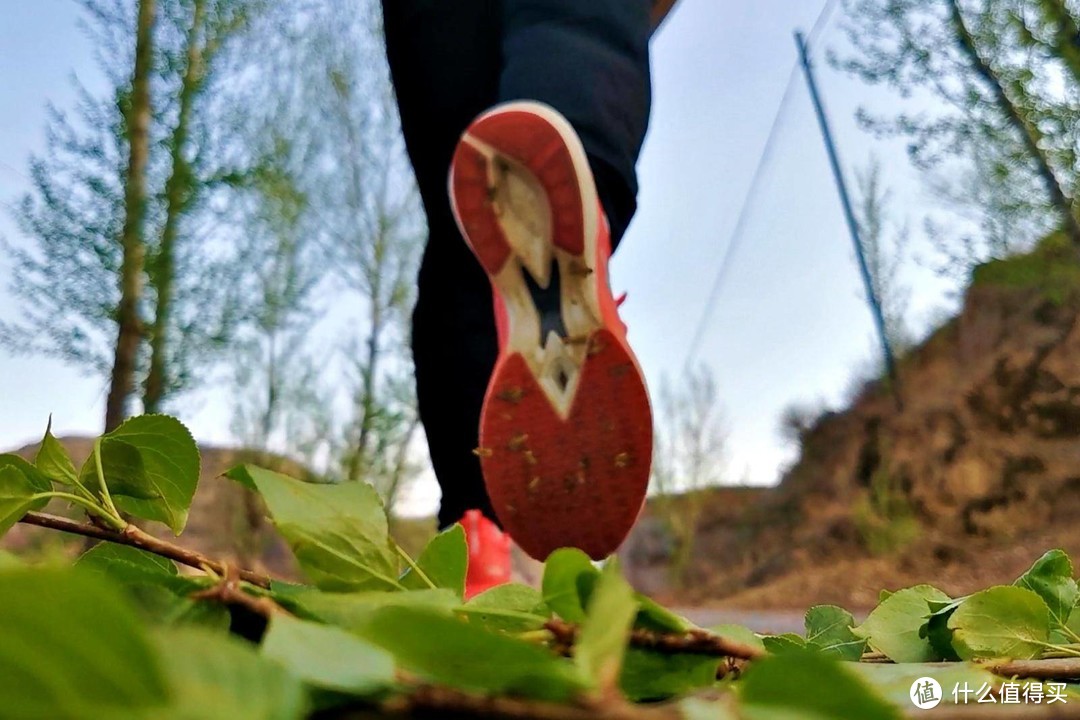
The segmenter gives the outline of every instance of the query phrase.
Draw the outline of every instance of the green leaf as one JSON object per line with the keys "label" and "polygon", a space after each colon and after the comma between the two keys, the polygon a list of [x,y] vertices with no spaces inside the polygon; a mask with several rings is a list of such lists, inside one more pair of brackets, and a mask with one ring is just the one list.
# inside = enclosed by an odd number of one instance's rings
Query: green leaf
{"label": "green leaf", "polygon": [[586,606],[595,584],[600,576],[600,572],[585,553],[575,548],[565,548],[554,551],[546,560],[542,585],[543,598],[547,606],[567,622],[580,623],[586,619]]}
{"label": "green leaf", "polygon": [[748,628],[735,624],[721,624],[713,627],[709,628],[711,632],[724,638],[736,641],[763,651],[765,651],[766,647],[761,637]]}
{"label": "green leaf", "polygon": [[249,490],[253,492],[259,492],[251,473],[252,466],[244,465],[233,466],[222,475],[233,480]]}
{"label": "green leaf", "polygon": [[1029,659],[1038,657],[1049,639],[1051,625],[1050,612],[1042,598],[1033,591],[1013,586],[996,586],[972,595],[960,605],[948,620],[948,627],[953,633],[953,647],[962,659],[1005,657],[1017,659]]}
{"label": "green leaf", "polygon": [[1073,569],[1070,557],[1062,550],[1056,549],[1047,552],[1026,572],[1012,584],[1016,586],[1026,588],[1038,594],[1048,606],[1053,623],[1058,627],[1067,625],[1072,611],[1080,598],[1080,590],[1073,576]]}
{"label": "green leaf", "polygon": [[52,490],[52,483],[44,474],[33,465],[20,456],[10,453],[0,454],[0,468],[10,467],[17,469],[27,477],[27,481],[35,488],[35,492],[47,492]]}
{"label": "green leaf", "polygon": [[573,664],[563,658],[556,657],[540,646],[510,637],[427,609],[390,606],[376,611],[366,626],[357,630],[358,634],[391,653],[402,667],[437,682],[465,690],[488,693],[510,693],[554,701],[565,701],[588,689],[589,685]]}
{"label": "green leaf", "polygon": [[872,648],[884,654],[891,660],[898,663],[913,662],[928,662],[937,659],[929,640],[922,629],[930,615],[929,602],[934,601],[949,602],[950,598],[943,592],[929,585],[918,585],[895,592],[878,605],[860,626],[853,628],[853,633],[858,637],[866,639]]}
{"label": "green leaf", "polygon": [[388,593],[380,591],[354,592],[325,592],[311,587],[274,582],[272,586],[272,597],[285,608],[301,617],[340,627],[347,630],[364,627],[378,609],[393,605],[397,606],[420,607],[449,616],[460,602],[453,592],[443,589]]}
{"label": "green leaf", "polygon": [[48,498],[32,499],[36,493],[46,492],[51,488],[47,485],[43,488],[38,479],[38,475],[25,473],[15,462],[4,463],[6,456],[0,456],[0,535],[4,534],[28,512],[42,508],[48,503]]}
{"label": "green leaf", "polygon": [[122,588],[144,619],[157,624],[194,624],[228,630],[229,614],[226,607],[218,603],[193,600],[188,597],[193,592],[210,587],[210,579],[181,576],[171,560],[128,546],[101,542],[83,554],[74,564],[79,569],[102,576]]}
{"label": "green leaf", "polygon": [[551,618],[551,612],[547,607],[539,591],[526,585],[507,583],[492,588],[475,596],[455,611],[463,615],[470,621],[478,623],[489,629],[510,632],[522,632],[541,628]]}
{"label": "green leaf", "polygon": [[615,686],[618,680],[631,628],[638,609],[633,590],[623,577],[616,559],[612,558],[607,563],[589,599],[586,618],[581,625],[574,649],[574,659],[584,676],[591,679],[595,687],[602,691]]}
{"label": "green leaf", "polygon": [[620,688],[628,699],[635,702],[661,700],[712,687],[715,683],[720,660],[714,657],[686,654],[668,654],[630,647],[626,653],[619,681]]}
{"label": "green leaf", "polygon": [[635,627],[652,630],[659,632],[676,633],[684,633],[693,628],[694,624],[687,619],[662,606],[644,594],[638,593],[634,595],[640,607],[635,622]]}
{"label": "green leaf", "polygon": [[392,686],[395,680],[395,668],[392,656],[358,637],[340,629],[293,618],[285,615],[275,615],[262,642],[262,654],[278,662],[293,674],[312,686],[362,696],[370,696],[384,691]]}
{"label": "green leaf", "polygon": [[965,596],[955,599],[935,600],[928,600],[927,605],[931,614],[947,614],[952,612],[964,602],[969,596]]}
{"label": "green leaf", "polygon": [[111,543],[100,543],[81,555],[76,562],[76,567],[101,574],[120,583],[156,581],[168,581],[180,576],[175,564],[172,560],[133,547]]}
{"label": "green leaf", "polygon": [[100,454],[103,473],[110,495],[151,500],[162,498],[161,492],[152,486],[149,482],[141,454],[135,446],[115,438],[103,437],[98,445],[92,452],[80,470],[80,483],[96,494],[100,493],[97,459]]}
{"label": "green leaf", "polygon": [[[199,477],[200,465],[198,448],[189,431],[176,419],[162,415],[144,415],[130,419],[100,439],[101,457],[106,483],[118,508],[136,517],[165,523],[177,536],[183,531]],[[97,488],[96,460],[93,452],[79,474],[89,488]]]}
{"label": "green leaf", "polygon": [[965,681],[971,689],[978,689],[987,684],[992,687],[997,687],[1003,680],[984,668],[969,663],[953,662],[942,663],[895,664],[887,663],[858,663],[847,666],[883,696],[898,707],[911,708],[911,689],[914,682],[923,677],[930,677],[938,681],[943,689],[942,703],[951,703],[953,699],[951,690],[958,685],[962,687]]}
{"label": "green leaf", "polygon": [[228,477],[250,477],[266,502],[275,525],[288,542],[305,574],[320,588],[325,590],[400,589],[397,557],[390,543],[386,515],[378,494],[373,487],[365,483],[317,484],[302,481],[271,471],[246,465],[243,471],[229,470]]}
{"label": "green leaf", "polygon": [[924,627],[924,635],[930,643],[934,656],[945,661],[959,661],[960,659],[953,646],[953,634],[948,625],[948,620],[961,602],[948,605],[932,614]]}
{"label": "green leaf", "polygon": [[[426,546],[417,560],[417,564],[426,577],[433,582],[436,588],[444,588],[453,591],[459,598],[463,598],[468,560],[468,553],[464,530],[460,524],[456,524],[435,536]],[[400,583],[407,589],[425,589],[430,587],[411,567],[401,578]]]}
{"label": "green leaf", "polygon": [[1078,637],[1080,639],[1080,602],[1078,605],[1074,607],[1070,614],[1068,622],[1065,626],[1068,632],[1071,632],[1071,635],[1067,635],[1067,642],[1076,642]]}
{"label": "green leaf", "polygon": [[262,657],[249,643],[197,628],[171,628],[156,634],[156,640],[173,700],[169,713],[152,717],[167,720],[298,720],[306,716],[307,703],[301,682],[273,660]]}
{"label": "green leaf", "polygon": [[5,718],[91,720],[109,717],[162,717],[149,710],[162,708],[170,697],[156,651],[124,598],[102,578],[73,570],[35,568],[0,571],[0,694]]}
{"label": "green leaf", "polygon": [[858,677],[848,670],[849,666],[816,652],[802,651],[767,657],[750,665],[742,682],[739,716],[747,720],[776,720],[784,719],[827,720],[899,720],[901,713],[890,705]]}
{"label": "green leaf", "polygon": [[837,606],[822,605],[809,608],[804,617],[807,643],[842,660],[857,662],[863,654],[867,640],[855,636],[851,629],[856,624],[851,613]]}
{"label": "green leaf", "polygon": [[769,653],[776,654],[782,654],[794,651],[806,650],[807,648],[805,639],[794,633],[786,633],[778,635],[766,635],[761,638],[762,645]]}
{"label": "green leaf", "polygon": [[34,462],[35,466],[47,477],[51,480],[66,485],[75,485],[78,481],[78,475],[71,459],[67,452],[51,432],[51,415],[47,427],[47,428]]}

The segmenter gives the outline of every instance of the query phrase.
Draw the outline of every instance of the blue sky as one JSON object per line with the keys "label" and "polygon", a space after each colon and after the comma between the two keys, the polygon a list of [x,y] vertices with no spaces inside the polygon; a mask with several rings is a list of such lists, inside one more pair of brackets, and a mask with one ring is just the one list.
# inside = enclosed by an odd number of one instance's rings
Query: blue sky
{"label": "blue sky", "polygon": [[[794,29],[810,29],[821,5],[807,0],[762,0],[752,3],[683,0],[653,44],[655,106],[640,167],[640,210],[612,265],[616,292],[629,291],[624,317],[654,393],[663,374],[678,375],[795,58]],[[870,316],[861,298],[859,278],[809,96],[800,78],[743,238],[706,329],[698,358],[716,371],[729,437],[729,480],[771,484],[792,454],[776,430],[784,406],[801,401],[839,402],[856,368],[866,364],[875,347]],[[0,201],[11,202],[27,189],[27,156],[43,147],[46,102],[69,108],[75,99],[70,80],[73,74],[92,85],[100,82],[89,43],[75,25],[79,10],[72,0],[0,1]],[[55,361],[14,357],[0,350],[0,448],[38,438],[51,412],[58,433],[99,433],[104,404],[103,384]],[[898,145],[877,141],[857,128],[852,115],[860,104],[887,111],[896,101],[831,70],[817,50],[820,79],[849,176],[877,152],[900,206],[916,226],[929,201]],[[210,391],[190,397],[174,408],[202,442],[229,443],[229,414]],[[944,286],[909,257],[904,275],[914,289],[909,322],[919,330],[947,303]],[[412,493],[412,507],[431,508],[438,492],[427,480]],[[0,317],[11,318],[15,304],[5,288],[0,289]],[[7,213],[0,215],[0,235],[20,241]],[[843,46],[835,21],[822,40],[826,46]],[[0,281],[9,277],[10,263],[0,256]]]}

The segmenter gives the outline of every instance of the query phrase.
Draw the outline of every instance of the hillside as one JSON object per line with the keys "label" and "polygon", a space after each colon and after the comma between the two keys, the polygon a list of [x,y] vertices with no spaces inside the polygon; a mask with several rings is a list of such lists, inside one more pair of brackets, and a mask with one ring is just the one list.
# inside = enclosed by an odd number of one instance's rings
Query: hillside
{"label": "hillside", "polygon": [[954,594],[1014,578],[1047,547],[1061,547],[1076,555],[1080,547],[1080,269],[1069,246],[1052,239],[1030,255],[978,267],[960,313],[902,360],[899,377],[905,405],[901,413],[880,383],[870,383],[848,410],[824,414],[801,437],[801,455],[776,489],[762,494],[734,521],[729,513],[707,516],[697,540],[689,593],[693,599],[757,608],[802,606],[830,601],[854,607],[872,607],[881,588],[931,581]]}

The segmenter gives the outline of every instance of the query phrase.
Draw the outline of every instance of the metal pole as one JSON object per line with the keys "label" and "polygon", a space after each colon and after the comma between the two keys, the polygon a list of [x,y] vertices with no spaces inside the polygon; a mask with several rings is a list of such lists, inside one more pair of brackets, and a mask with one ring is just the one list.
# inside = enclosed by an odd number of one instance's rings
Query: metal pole
{"label": "metal pole", "polygon": [[802,64],[807,80],[812,100],[824,139],[833,174],[837,184],[845,217],[853,242],[862,278],[875,324],[880,340],[892,391],[898,410],[903,410],[899,381],[894,354],[886,330],[885,322],[880,302],[874,289],[860,236],[860,231],[853,209],[829,123],[817,85],[809,55],[807,43],[802,33],[797,31],[795,35]]}

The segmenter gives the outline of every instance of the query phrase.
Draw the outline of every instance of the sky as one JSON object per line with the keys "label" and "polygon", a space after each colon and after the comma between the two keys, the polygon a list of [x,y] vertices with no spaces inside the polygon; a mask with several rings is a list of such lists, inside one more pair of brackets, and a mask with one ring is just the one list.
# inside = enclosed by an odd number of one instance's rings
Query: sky
{"label": "sky", "polygon": [[[662,377],[677,379],[688,361],[686,357],[796,57],[793,31],[812,27],[825,0],[761,0],[751,3],[682,0],[651,46],[655,105],[640,164],[639,211],[611,266],[615,293],[628,292],[622,313],[655,399]],[[796,451],[778,432],[780,414],[792,403],[841,404],[854,376],[869,364],[877,346],[841,208],[805,83],[800,75],[779,132],[774,156],[753,199],[747,223],[708,319],[694,363],[706,363],[716,375],[728,439],[725,479],[731,483],[774,484]],[[71,77],[100,87],[92,47],[77,26],[78,8],[74,0],[0,0],[0,201],[6,206],[28,189],[27,157],[43,149],[46,104],[69,109],[75,100]],[[105,399],[103,383],[57,361],[14,356],[0,349],[0,449],[38,439],[51,413],[56,434],[99,434]],[[930,200],[898,144],[877,140],[857,127],[853,113],[862,105],[883,113],[900,107],[891,96],[838,73],[824,62],[825,47],[844,49],[836,15],[815,48],[816,68],[848,178],[876,153],[904,218],[917,223]],[[926,252],[917,236],[902,275],[913,291],[908,321],[918,332],[951,306],[946,286],[913,257]],[[174,409],[202,442],[230,444],[229,414],[220,385],[185,399]],[[418,513],[434,509],[439,490],[427,477],[411,491],[407,508]],[[12,264],[0,255],[0,319],[14,318],[18,307],[6,287]],[[23,242],[5,209],[0,212],[0,235],[15,243]]]}

